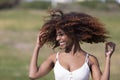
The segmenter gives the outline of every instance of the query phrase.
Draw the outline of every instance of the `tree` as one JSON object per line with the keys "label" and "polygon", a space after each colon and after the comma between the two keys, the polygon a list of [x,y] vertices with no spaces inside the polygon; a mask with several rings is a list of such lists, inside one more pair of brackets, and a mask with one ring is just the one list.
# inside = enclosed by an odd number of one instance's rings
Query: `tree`
{"label": "tree", "polygon": [[0,0],[0,9],[9,8],[15,7],[15,6],[19,4],[21,0]]}

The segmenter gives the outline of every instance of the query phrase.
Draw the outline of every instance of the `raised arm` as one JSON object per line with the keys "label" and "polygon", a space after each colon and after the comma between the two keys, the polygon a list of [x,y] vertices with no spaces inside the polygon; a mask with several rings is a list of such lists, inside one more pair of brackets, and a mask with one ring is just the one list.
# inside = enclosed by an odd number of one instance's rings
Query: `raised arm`
{"label": "raised arm", "polygon": [[110,63],[111,57],[115,49],[115,44],[112,42],[107,42],[105,46],[105,67],[102,75],[101,71],[99,67],[99,64],[96,58],[92,57],[91,58],[91,73],[93,80],[110,80]]}
{"label": "raised arm", "polygon": [[54,66],[53,59],[53,55],[49,56],[48,59],[47,59],[38,67],[37,63],[39,51],[42,46],[44,45],[45,41],[46,34],[42,32],[38,34],[36,46],[35,46],[33,54],[31,59],[29,73],[29,78],[32,80],[37,79],[35,78],[41,77],[48,73],[53,67]]}

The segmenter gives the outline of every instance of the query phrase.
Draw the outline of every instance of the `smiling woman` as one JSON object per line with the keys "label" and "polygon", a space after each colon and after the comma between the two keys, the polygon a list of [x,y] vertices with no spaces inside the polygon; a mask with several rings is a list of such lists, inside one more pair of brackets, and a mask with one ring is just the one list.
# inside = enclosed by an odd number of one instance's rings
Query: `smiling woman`
{"label": "smiling woman", "polygon": [[[115,49],[115,45],[113,42],[106,42],[106,40],[108,38],[107,33],[105,29],[101,23],[96,18],[84,13],[71,12],[69,13],[64,13],[60,10],[51,10],[50,13],[50,19],[45,22],[40,31],[37,38],[37,42],[33,53],[30,65],[29,77],[32,79],[40,78],[45,75],[53,69],[54,69],[55,80],[89,80],[89,79],[90,72],[93,80],[109,80],[110,74],[110,62],[112,54],[113,53]],[[96,57],[83,50],[80,45],[79,42],[94,43],[96,43],[105,42],[107,43],[105,45],[105,55],[106,60],[105,64],[105,68],[102,74],[100,69],[98,61]],[[37,63],[39,51],[40,49],[45,43],[51,43],[49,44],[53,46],[53,49],[57,47],[60,47],[60,51],[59,51],[56,53],[50,55],[47,60],[46,60],[38,67]]]}

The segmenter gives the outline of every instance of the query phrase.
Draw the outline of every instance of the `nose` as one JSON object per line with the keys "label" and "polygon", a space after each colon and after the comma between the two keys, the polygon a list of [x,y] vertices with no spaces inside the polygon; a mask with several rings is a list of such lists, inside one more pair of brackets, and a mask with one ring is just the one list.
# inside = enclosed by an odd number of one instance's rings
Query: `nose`
{"label": "nose", "polygon": [[58,42],[60,40],[60,36],[57,36],[56,39]]}

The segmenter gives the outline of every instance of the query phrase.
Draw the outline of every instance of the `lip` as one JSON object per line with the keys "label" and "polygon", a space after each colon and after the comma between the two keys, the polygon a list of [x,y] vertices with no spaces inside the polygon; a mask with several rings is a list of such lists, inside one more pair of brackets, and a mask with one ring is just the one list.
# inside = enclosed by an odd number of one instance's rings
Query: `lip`
{"label": "lip", "polygon": [[65,42],[59,42],[60,46],[62,46],[66,44]]}

